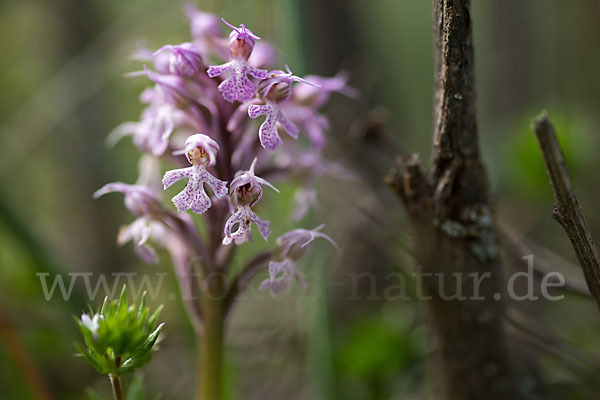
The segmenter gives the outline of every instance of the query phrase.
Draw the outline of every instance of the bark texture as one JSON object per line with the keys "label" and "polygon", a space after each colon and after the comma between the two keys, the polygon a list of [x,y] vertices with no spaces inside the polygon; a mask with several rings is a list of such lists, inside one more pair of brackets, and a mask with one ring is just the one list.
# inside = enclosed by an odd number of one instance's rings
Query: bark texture
{"label": "bark texture", "polygon": [[435,70],[434,121],[432,166],[430,175],[423,173],[416,155],[400,158],[395,168],[387,179],[388,184],[397,192],[406,207],[415,235],[415,255],[423,270],[421,282],[424,294],[431,296],[431,300],[424,302],[429,321],[429,330],[433,347],[430,363],[434,395],[436,399],[452,400],[497,399],[519,399],[512,376],[503,326],[502,277],[490,204],[487,176],[479,154],[475,99],[472,32],[469,0],[433,0]]}

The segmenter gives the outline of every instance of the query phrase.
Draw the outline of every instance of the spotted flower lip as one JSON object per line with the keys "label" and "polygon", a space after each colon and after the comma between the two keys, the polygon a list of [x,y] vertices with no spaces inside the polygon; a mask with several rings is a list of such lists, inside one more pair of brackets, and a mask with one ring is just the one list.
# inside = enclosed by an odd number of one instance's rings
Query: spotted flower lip
{"label": "spotted flower lip", "polygon": [[212,203],[204,188],[205,183],[210,187],[217,198],[221,198],[227,195],[227,182],[220,180],[207,171],[206,167],[216,164],[216,155],[219,148],[218,144],[213,140],[207,136],[202,134],[196,134],[189,137],[186,141],[184,151],[192,167],[171,170],[166,172],[162,180],[163,186],[165,190],[178,181],[187,177],[188,182],[184,190],[171,199],[180,213],[190,209],[197,214],[202,214],[212,206]]}
{"label": "spotted flower lip", "polygon": [[155,193],[147,187],[140,185],[134,185],[121,182],[113,182],[105,185],[94,193],[93,196],[96,199],[108,193],[119,192],[124,194],[125,198],[124,202],[126,207],[133,215],[137,216],[152,215],[159,214],[161,209],[160,201]]}
{"label": "spotted flower lip", "polygon": [[[224,237],[222,242],[224,245],[228,245],[233,241],[238,245],[252,240],[251,229],[251,225],[255,224],[258,228],[261,235],[266,242],[271,232],[270,227],[270,222],[263,220],[259,217],[251,210],[250,206],[245,205],[243,206],[238,206],[236,211],[227,221],[224,228]],[[236,227],[238,228],[234,231]]]}
{"label": "spotted flower lip", "polygon": [[248,76],[261,80],[267,76],[267,71],[250,66],[246,61],[234,59],[227,63],[216,66],[210,66],[207,71],[208,77],[215,78],[226,73],[230,75],[219,84],[218,89],[225,100],[231,103],[237,101],[242,102],[250,100],[256,95],[256,84],[251,81]]}
{"label": "spotted flower lip", "polygon": [[203,214],[212,206],[212,202],[206,193],[204,187],[204,182],[210,187],[217,198],[221,198],[227,195],[227,182],[219,180],[213,176],[201,165],[193,165],[191,167],[167,171],[162,180],[165,190],[177,181],[186,178],[189,180],[184,190],[171,199],[179,212],[184,212],[189,209],[198,214]]}
{"label": "spotted flower lip", "polygon": [[250,118],[255,119],[262,115],[267,116],[259,129],[259,139],[262,147],[268,150],[276,150],[283,142],[277,131],[278,124],[292,137],[297,140],[300,129],[284,115],[277,103],[267,100],[265,105],[250,105],[248,108],[248,114]]}
{"label": "spotted flower lip", "polygon": [[251,81],[250,77],[260,80],[265,79],[267,75],[267,70],[260,69],[250,65],[248,61],[252,53],[256,40],[260,39],[242,24],[239,28],[230,24],[224,19],[221,20],[232,29],[229,39],[229,55],[230,61],[224,64],[215,66],[210,66],[207,71],[209,77],[214,78],[226,74],[230,75],[219,84],[218,89],[225,100],[232,103],[236,101],[243,102],[250,100],[256,95],[256,84]]}
{"label": "spotted flower lip", "polygon": [[163,46],[154,52],[153,57],[161,53],[166,52],[170,53],[169,62],[169,72],[177,75],[189,77],[200,72],[203,62],[202,56],[199,51],[192,43],[187,42],[177,45],[167,45]]}
{"label": "spotted flower lip", "polygon": [[261,105],[253,104],[248,107],[248,114],[250,118],[255,119],[262,115],[267,116],[259,129],[259,138],[262,147],[268,150],[274,150],[282,144],[282,140],[277,131],[277,125],[281,126],[294,140],[298,138],[299,130],[298,126],[288,119],[282,111],[282,108],[292,96],[292,82],[301,82],[310,85],[319,86],[294,75],[286,64],[286,72],[279,70],[274,70],[269,72],[266,79],[260,82],[258,90],[265,103]]}

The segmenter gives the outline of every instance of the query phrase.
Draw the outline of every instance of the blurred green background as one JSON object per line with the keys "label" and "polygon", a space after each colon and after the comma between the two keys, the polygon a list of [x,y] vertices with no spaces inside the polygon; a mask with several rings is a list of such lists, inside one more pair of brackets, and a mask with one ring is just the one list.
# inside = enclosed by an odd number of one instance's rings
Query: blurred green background
{"label": "blurred green background", "polygon": [[[33,399],[29,378],[21,370],[35,369],[55,399],[81,399],[89,386],[107,399],[108,383],[74,355],[73,341],[80,340],[71,316],[82,312],[88,300],[76,294],[71,301],[45,301],[37,273],[91,272],[95,273],[136,272],[167,273],[158,302],[165,303],[166,336],[161,349],[145,372],[147,392],[168,399],[190,399],[193,388],[194,338],[180,303],[167,297],[176,288],[167,256],[156,266],[144,266],[127,245],[120,249],[114,242],[119,226],[131,221],[119,195],[95,202],[90,195],[105,183],[117,180],[132,182],[137,178],[138,152],[128,140],[109,150],[103,139],[120,122],[137,119],[142,108],[137,97],[147,83],[144,79],[124,79],[122,75],[140,67],[128,58],[141,41],[152,49],[189,40],[187,21],[178,2],[160,0],[102,1],[74,0],[5,0],[0,3],[0,44],[4,56],[0,68],[0,375],[0,398]],[[298,74],[332,75],[343,68],[351,73],[351,84],[363,93],[358,101],[336,97],[329,109],[333,124],[331,155],[360,172],[363,179],[356,182],[328,182],[321,194],[322,206],[303,227],[325,221],[343,250],[337,259],[325,246],[318,246],[304,265],[315,287],[309,295],[298,291],[278,300],[256,295],[241,303],[230,322],[227,356],[227,392],[230,399],[417,399],[427,394],[425,360],[428,350],[419,304],[413,301],[382,301],[386,273],[412,271],[414,263],[405,249],[411,244],[400,205],[380,182],[392,163],[391,152],[360,142],[356,137],[371,117],[405,151],[417,151],[427,161],[431,142],[433,75],[430,1],[366,0],[272,0],[195,2],[200,9],[214,12],[237,24],[242,22],[281,50],[281,64],[287,63]],[[555,123],[590,230],[600,236],[600,214],[596,210],[600,188],[599,159],[600,61],[600,2],[593,0],[504,0],[473,3],[479,122],[482,146],[500,221],[561,256],[550,265],[581,278],[566,236],[550,216],[552,196],[532,130],[530,120],[544,108]],[[591,301],[567,293],[565,301],[529,304],[528,311],[559,343],[557,354],[516,341],[514,346],[538,364],[538,374],[564,398],[587,398],[589,389],[597,392],[599,329],[597,310]],[[360,271],[372,272],[377,279],[355,288],[333,285]],[[270,211],[273,219],[284,219],[289,209],[285,195]],[[507,250],[505,269],[521,268],[518,255]],[[36,367],[18,364],[30,358]],[[85,289],[79,281],[75,294]]]}

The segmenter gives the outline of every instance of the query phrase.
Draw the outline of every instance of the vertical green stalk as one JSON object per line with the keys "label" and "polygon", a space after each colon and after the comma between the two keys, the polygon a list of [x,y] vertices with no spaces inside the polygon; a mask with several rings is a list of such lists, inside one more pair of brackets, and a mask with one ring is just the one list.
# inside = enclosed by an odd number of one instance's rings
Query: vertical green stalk
{"label": "vertical green stalk", "polygon": [[113,390],[113,395],[115,400],[124,400],[125,398],[122,379],[121,377],[117,377],[112,375],[109,375],[111,383]]}
{"label": "vertical green stalk", "polygon": [[199,338],[199,353],[198,366],[199,370],[197,374],[198,379],[197,400],[220,400],[222,395],[221,391],[222,385],[223,353],[224,327],[225,307],[224,299],[225,297],[223,279],[219,276],[214,279],[207,280],[208,287],[203,293],[203,312],[204,332]]}

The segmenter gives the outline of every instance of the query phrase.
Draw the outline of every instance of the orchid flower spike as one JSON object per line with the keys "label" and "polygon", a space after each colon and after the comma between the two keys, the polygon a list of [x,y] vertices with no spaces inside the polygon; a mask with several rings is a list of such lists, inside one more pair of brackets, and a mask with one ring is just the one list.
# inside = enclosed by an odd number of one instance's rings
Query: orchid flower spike
{"label": "orchid flower spike", "polygon": [[270,290],[274,296],[284,292],[295,280],[299,281],[306,291],[308,286],[303,276],[297,267],[296,261],[308,253],[310,249],[309,244],[313,242],[318,236],[328,241],[339,251],[338,246],[332,238],[320,231],[326,225],[320,225],[312,230],[299,229],[293,230],[281,236],[277,240],[277,246],[274,252],[274,259],[269,262],[269,278],[265,279],[258,288],[261,290]]}
{"label": "orchid flower spike", "polygon": [[194,213],[201,214],[210,208],[212,204],[210,199],[206,193],[204,187],[204,183],[210,186],[216,197],[221,198],[227,195],[227,182],[219,180],[207,171],[207,167],[216,165],[216,155],[219,149],[218,144],[213,140],[207,136],[202,134],[196,134],[189,137],[186,141],[184,150],[176,153],[177,154],[185,153],[188,160],[192,166],[190,167],[167,171],[162,179],[163,185],[165,190],[174,183],[184,178],[188,178],[188,182],[184,190],[171,199],[179,211],[184,213],[187,209],[191,209]]}
{"label": "orchid flower spike", "polygon": [[231,102],[239,101],[242,102],[250,100],[255,96],[256,90],[256,85],[248,77],[248,75],[259,80],[265,79],[268,71],[250,66],[248,60],[252,52],[256,40],[260,39],[242,24],[240,29],[230,24],[223,19],[223,22],[233,30],[230,35],[229,40],[230,62],[216,66],[210,66],[207,71],[208,77],[215,78],[226,73],[230,75],[218,85],[218,89],[226,101]]}
{"label": "orchid flower spike", "polygon": [[[267,240],[270,233],[270,222],[261,219],[250,209],[262,198],[262,186],[265,185],[278,192],[280,191],[267,181],[255,175],[255,166],[258,158],[254,158],[249,170],[239,173],[230,184],[230,195],[232,204],[238,208],[225,224],[223,244],[230,244],[233,239],[237,245],[251,240],[251,223],[256,224],[262,237]],[[237,225],[237,230],[233,230]]]}

